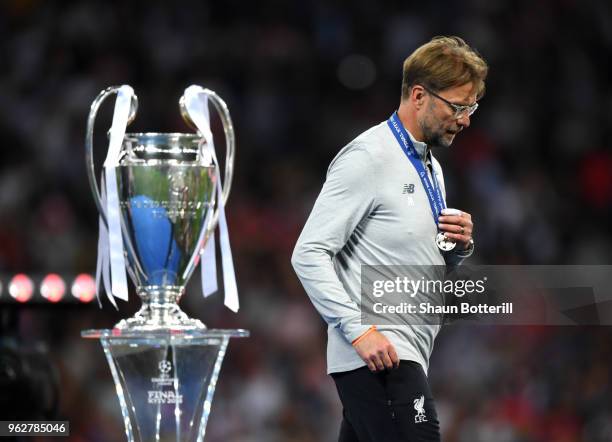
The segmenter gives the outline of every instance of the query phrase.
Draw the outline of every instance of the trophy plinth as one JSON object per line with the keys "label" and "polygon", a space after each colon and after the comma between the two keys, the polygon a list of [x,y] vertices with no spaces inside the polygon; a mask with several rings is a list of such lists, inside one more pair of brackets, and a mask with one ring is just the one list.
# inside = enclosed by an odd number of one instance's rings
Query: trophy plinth
{"label": "trophy plinth", "polygon": [[160,330],[150,332],[112,329],[108,330],[88,330],[81,332],[84,338],[99,339],[112,372],[124,422],[128,442],[170,441],[177,442],[202,442],[205,436],[206,426],[221,367],[230,338],[246,337],[250,334],[244,330],[194,330],[190,331]]}

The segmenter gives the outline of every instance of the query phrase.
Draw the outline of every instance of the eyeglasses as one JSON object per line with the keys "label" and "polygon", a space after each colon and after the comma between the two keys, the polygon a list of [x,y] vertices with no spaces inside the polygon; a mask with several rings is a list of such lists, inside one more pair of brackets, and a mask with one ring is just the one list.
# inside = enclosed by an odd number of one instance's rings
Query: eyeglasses
{"label": "eyeglasses", "polygon": [[477,102],[472,105],[459,105],[451,102],[440,96],[432,91],[428,87],[422,86],[426,91],[435,97],[439,99],[451,107],[454,113],[454,118],[458,119],[465,115],[470,116],[476,111],[479,105]]}

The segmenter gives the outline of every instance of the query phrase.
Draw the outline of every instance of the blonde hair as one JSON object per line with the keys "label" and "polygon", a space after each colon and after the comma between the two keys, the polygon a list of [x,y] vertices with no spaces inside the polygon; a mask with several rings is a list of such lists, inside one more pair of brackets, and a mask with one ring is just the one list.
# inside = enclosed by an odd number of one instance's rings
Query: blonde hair
{"label": "blonde hair", "polygon": [[427,43],[416,49],[403,63],[402,99],[407,98],[413,86],[419,84],[437,92],[453,87],[461,86],[471,82],[475,87],[478,99],[484,95],[485,89],[485,81],[488,71],[488,65],[476,50],[468,45],[462,38],[454,36],[437,36]]}

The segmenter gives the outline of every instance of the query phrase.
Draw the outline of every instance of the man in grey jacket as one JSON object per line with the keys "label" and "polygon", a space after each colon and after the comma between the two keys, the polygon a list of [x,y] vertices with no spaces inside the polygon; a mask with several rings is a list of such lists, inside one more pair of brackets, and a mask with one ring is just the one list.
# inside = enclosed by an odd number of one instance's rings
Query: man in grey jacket
{"label": "man in grey jacket", "polygon": [[432,146],[449,147],[457,134],[467,127],[483,93],[488,66],[478,53],[458,37],[436,37],[413,52],[404,62],[401,102],[397,111],[389,119],[364,132],[342,149],[330,164],[325,182],[294,250],[292,264],[312,302],[328,325],[327,369],[335,381],[344,408],[339,442],[439,441],[440,437],[436,411],[426,375],[429,359],[440,325],[374,326],[362,323],[360,304],[361,265],[455,265],[472,253],[474,246],[472,238],[473,226],[470,214],[445,207],[445,189],[441,166],[430,152]]}

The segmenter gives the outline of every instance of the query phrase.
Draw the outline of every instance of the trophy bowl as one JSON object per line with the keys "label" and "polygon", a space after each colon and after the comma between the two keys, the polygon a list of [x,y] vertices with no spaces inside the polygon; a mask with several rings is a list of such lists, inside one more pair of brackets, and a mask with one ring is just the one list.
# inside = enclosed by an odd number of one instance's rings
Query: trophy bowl
{"label": "trophy bowl", "polygon": [[134,133],[125,135],[122,150],[122,154],[116,176],[128,272],[135,284],[137,293],[143,303],[141,309],[131,318],[123,320],[115,326],[120,329],[147,330],[168,327],[175,329],[196,328],[206,328],[199,320],[188,318],[178,305],[186,284],[199,260],[199,252],[212,228],[212,214],[215,204],[216,169],[210,158],[206,158],[202,145],[205,141],[201,136],[194,134],[168,133]]}

